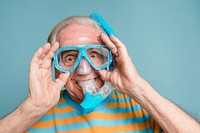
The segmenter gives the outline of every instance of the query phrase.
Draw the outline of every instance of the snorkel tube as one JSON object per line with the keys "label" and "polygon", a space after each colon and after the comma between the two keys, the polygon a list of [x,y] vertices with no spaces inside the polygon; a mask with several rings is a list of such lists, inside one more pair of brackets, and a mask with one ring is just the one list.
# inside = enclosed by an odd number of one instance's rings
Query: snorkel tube
{"label": "snorkel tube", "polygon": [[99,14],[95,13],[94,13],[90,15],[90,18],[94,19],[97,23],[98,21],[99,26],[102,27],[102,28],[106,33],[109,37],[111,34],[115,36],[117,35],[115,33],[110,26],[109,26],[107,22],[106,24],[106,22]]}
{"label": "snorkel tube", "polygon": [[[103,30],[104,30],[108,37],[110,37],[111,34],[115,36],[116,38],[116,34],[115,33],[109,25],[103,18],[102,16],[96,13],[92,13],[90,16],[90,18],[91,18],[96,21]],[[108,68],[107,66],[107,70],[109,71],[111,71],[115,68],[114,67],[113,61]]]}
{"label": "snorkel tube", "polygon": [[[86,92],[85,95],[83,102],[80,104],[83,109],[82,112],[84,114],[86,114],[94,110],[108,95],[112,92],[114,88],[113,87],[109,82],[105,82],[105,83],[98,93],[94,94],[90,93],[91,92]],[[109,38],[111,34],[115,36],[116,36],[115,32],[112,29],[100,15],[96,13],[94,13],[90,15],[90,19],[91,18],[97,22],[98,24],[104,31],[107,35]],[[112,71],[114,68],[113,61],[107,68],[108,71]],[[83,86],[82,87],[86,86],[84,84],[87,84],[87,87],[91,88],[93,88],[89,86],[93,84],[89,81],[87,82],[83,82],[85,83],[81,85]]]}

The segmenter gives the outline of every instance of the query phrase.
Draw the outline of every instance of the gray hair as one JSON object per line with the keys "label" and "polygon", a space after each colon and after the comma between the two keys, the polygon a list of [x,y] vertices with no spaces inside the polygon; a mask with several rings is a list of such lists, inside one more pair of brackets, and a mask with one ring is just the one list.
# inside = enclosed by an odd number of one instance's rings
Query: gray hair
{"label": "gray hair", "polygon": [[91,26],[95,27],[97,30],[102,31],[103,31],[96,21],[87,16],[73,16],[68,18],[67,18],[58,23],[53,29],[50,34],[48,38],[48,42],[51,44],[54,44],[57,40],[58,34],[64,29],[69,26],[73,24],[78,24],[82,25]]}

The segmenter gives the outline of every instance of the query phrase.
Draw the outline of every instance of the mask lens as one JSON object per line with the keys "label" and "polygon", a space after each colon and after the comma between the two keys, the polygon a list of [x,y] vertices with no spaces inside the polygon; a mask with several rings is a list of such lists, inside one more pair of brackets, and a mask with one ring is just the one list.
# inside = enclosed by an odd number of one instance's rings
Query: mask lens
{"label": "mask lens", "polygon": [[97,48],[91,48],[87,49],[87,54],[90,60],[95,66],[100,67],[104,65],[104,64],[108,62],[109,52],[109,50],[103,47],[99,47]]}
{"label": "mask lens", "polygon": [[70,70],[74,65],[77,59],[79,52],[76,50],[65,50],[61,52],[57,55],[58,57],[57,56],[58,60],[58,65],[62,68],[66,70]]}

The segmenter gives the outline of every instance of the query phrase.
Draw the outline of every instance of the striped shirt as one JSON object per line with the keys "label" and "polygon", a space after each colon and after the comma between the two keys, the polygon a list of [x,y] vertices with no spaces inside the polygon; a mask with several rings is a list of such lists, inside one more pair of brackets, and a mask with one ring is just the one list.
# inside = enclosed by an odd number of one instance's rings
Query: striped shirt
{"label": "striped shirt", "polygon": [[64,132],[71,133],[128,133],[132,132],[137,133],[157,133],[161,132],[161,128],[159,126],[149,114],[146,110],[141,107],[137,102],[126,95],[120,93],[116,91],[114,91],[101,103],[91,112],[83,113],[81,106],[72,100],[66,90],[61,92],[61,96],[58,104],[53,108],[44,116],[30,128],[28,129],[26,133],[66,133]]}

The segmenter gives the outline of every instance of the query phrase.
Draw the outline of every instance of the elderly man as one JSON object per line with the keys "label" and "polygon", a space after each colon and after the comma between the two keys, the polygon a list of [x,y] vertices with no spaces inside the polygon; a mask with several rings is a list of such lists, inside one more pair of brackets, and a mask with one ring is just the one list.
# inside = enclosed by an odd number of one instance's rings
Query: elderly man
{"label": "elderly man", "polygon": [[[25,132],[41,133],[46,132],[50,133],[59,132],[82,132],[86,133],[93,132],[103,132],[107,133],[112,132],[172,132],[181,133],[186,132],[195,133],[200,132],[200,124],[175,105],[160,95],[139,75],[130,58],[124,44],[112,34],[109,37],[104,34],[101,28],[96,21],[86,16],[74,16],[61,21],[52,31],[49,37],[47,44],[37,50],[32,59],[30,64],[29,85],[29,96],[16,110],[0,121],[0,132],[5,133],[15,132],[16,133]],[[55,80],[52,80],[52,58],[55,69]]]}

